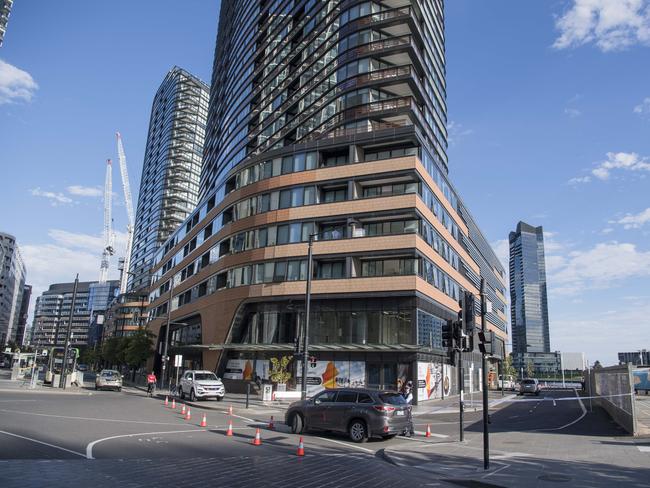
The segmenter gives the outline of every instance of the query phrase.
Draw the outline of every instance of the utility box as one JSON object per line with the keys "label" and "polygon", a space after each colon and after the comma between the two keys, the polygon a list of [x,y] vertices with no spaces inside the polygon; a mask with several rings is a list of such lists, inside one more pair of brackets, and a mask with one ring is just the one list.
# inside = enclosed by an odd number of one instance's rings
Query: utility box
{"label": "utility box", "polygon": [[263,399],[262,397],[263,402],[271,402],[273,399],[273,385],[271,384],[263,384],[262,387],[263,395]]}

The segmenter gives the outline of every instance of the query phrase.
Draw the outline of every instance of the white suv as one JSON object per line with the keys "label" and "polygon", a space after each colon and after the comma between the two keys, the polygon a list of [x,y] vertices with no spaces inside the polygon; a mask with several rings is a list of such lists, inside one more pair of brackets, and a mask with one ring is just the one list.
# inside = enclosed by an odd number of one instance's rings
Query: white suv
{"label": "white suv", "polygon": [[207,398],[215,398],[219,401],[223,400],[225,393],[225,389],[221,380],[211,371],[197,370],[189,370],[184,373],[179,386],[178,393],[181,399],[185,399],[185,394],[189,395],[189,400],[194,401]]}

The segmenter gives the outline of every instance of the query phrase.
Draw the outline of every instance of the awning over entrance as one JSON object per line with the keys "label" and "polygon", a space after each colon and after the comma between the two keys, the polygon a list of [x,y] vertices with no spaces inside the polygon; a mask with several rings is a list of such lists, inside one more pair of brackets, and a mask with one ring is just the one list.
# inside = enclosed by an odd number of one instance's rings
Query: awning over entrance
{"label": "awning over entrance", "polygon": [[[383,352],[432,352],[431,349],[417,345],[409,344],[396,344],[392,345],[376,344],[318,344],[309,346],[309,352],[368,352],[372,351]],[[186,346],[188,347],[212,350],[259,351],[266,351],[270,352],[277,351],[293,351],[295,347],[293,343],[276,344],[238,344],[231,343],[227,344],[217,344]]]}

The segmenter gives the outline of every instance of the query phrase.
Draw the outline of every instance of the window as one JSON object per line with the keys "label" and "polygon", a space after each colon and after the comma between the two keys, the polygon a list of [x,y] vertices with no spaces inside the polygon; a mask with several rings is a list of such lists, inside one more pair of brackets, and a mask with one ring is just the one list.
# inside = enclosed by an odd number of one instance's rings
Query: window
{"label": "window", "polygon": [[319,268],[319,278],[328,279],[335,279],[344,277],[345,261],[336,261],[334,262],[328,262],[320,263]]}
{"label": "window", "polygon": [[315,403],[331,403],[335,401],[337,393],[337,391],[326,391],[315,397]]}
{"label": "window", "polygon": [[358,393],[357,403],[370,404],[374,403],[374,401],[371,396],[365,393]]}
{"label": "window", "polygon": [[336,403],[354,403],[356,402],[357,394],[356,392],[348,391],[339,391],[339,393],[336,399]]}
{"label": "window", "polygon": [[274,282],[280,282],[285,281],[287,270],[287,262],[278,262],[276,263],[275,264],[275,271],[273,279]]}
{"label": "window", "polygon": [[329,203],[341,201],[345,201],[346,197],[346,189],[328,189],[323,191],[323,200],[325,203]]}
{"label": "window", "polygon": [[317,203],[316,200],[316,188],[312,186],[309,186],[304,188],[304,205],[311,205]]}
{"label": "window", "polygon": [[287,174],[293,172],[293,158],[290,156],[282,158],[282,174]]}
{"label": "window", "polygon": [[283,190],[280,192],[279,201],[279,208],[283,209],[288,208],[291,206],[291,190]]}
{"label": "window", "polygon": [[289,241],[289,226],[287,225],[281,225],[277,227],[277,243],[278,245],[287,244]]}

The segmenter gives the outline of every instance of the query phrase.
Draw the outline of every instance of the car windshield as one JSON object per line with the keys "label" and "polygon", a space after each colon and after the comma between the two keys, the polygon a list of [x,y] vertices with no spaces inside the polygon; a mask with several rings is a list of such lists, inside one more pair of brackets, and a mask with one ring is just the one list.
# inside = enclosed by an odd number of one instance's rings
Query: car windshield
{"label": "car windshield", "polygon": [[392,405],[406,405],[407,403],[402,395],[398,393],[383,393],[378,396],[382,402]]}
{"label": "car windshield", "polygon": [[195,373],[195,380],[198,381],[204,381],[208,380],[210,381],[214,381],[218,380],[218,379],[214,373]]}
{"label": "car windshield", "polygon": [[119,375],[118,372],[114,371],[103,371],[101,374],[102,377],[112,378],[117,376]]}
{"label": "car windshield", "polygon": [[524,380],[523,383],[524,384],[528,385],[535,384],[535,380]]}

